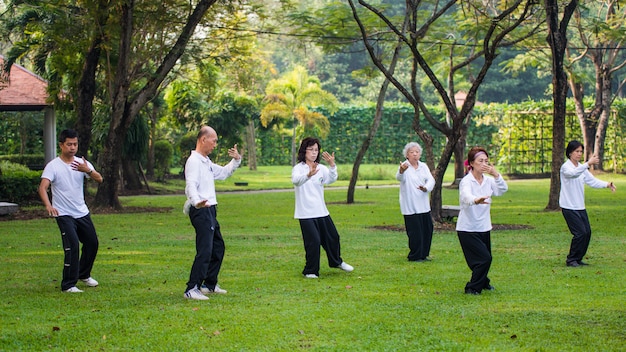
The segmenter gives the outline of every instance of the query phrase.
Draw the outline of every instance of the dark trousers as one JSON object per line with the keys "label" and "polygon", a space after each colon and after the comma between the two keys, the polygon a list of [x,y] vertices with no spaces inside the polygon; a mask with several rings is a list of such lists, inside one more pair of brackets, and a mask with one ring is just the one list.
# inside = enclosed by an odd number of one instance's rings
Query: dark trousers
{"label": "dark trousers", "polygon": [[492,261],[490,235],[490,231],[484,232],[472,232],[456,231],[468,266],[472,271],[471,280],[465,286],[466,289],[472,289],[479,292],[490,285],[488,274]]}
{"label": "dark trousers", "polygon": [[409,261],[423,260],[429,256],[432,241],[433,229],[433,224],[430,212],[426,213],[408,215],[404,215],[405,226],[408,239],[409,253],[407,257]]}
{"label": "dark trousers", "polygon": [[325,217],[309,219],[299,219],[304,244],[306,263],[303,271],[303,275],[314,274],[319,276],[320,262],[320,246],[325,250],[330,268],[339,266],[342,262],[340,254],[340,238],[335,226],[330,216]]}
{"label": "dark trousers", "polygon": [[216,206],[211,206],[198,209],[191,207],[189,214],[191,222],[195,229],[196,235],[196,255],[191,270],[189,279],[186,290],[187,291],[196,287],[200,288],[203,282],[206,284],[209,289],[213,289],[217,283],[219,273],[225,253],[225,245],[216,216]]}
{"label": "dark trousers", "polygon": [[[64,252],[64,261],[63,278],[61,284],[61,290],[66,290],[76,285],[78,279],[86,279],[90,277],[94,262],[98,251],[99,243],[95,228],[89,214],[83,217],[75,219],[70,216],[60,216],[56,217],[57,224],[60,230]],[[79,252],[79,244],[82,243],[82,251]]]}
{"label": "dark trousers", "polygon": [[580,262],[587,252],[591,237],[591,228],[586,210],[578,210],[562,209],[562,213],[564,217],[569,229],[573,236],[570,247],[570,250],[565,263]]}

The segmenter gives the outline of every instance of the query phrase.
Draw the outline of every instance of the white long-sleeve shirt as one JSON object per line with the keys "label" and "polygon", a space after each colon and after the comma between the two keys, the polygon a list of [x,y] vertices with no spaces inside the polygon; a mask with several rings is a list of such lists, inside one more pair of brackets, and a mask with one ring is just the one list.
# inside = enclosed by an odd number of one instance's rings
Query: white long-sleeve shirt
{"label": "white long-sleeve shirt", "polygon": [[324,185],[330,184],[336,181],[338,177],[337,166],[329,168],[320,164],[317,165],[317,173],[309,178],[308,174],[310,170],[309,166],[304,162],[300,162],[292,168],[292,180],[295,190],[295,207],[294,218],[299,219],[307,219],[324,217],[330,215],[325,203],[324,194]]}
{"label": "white long-sleeve shirt", "polygon": [[476,198],[490,196],[499,196],[505,193],[509,189],[501,175],[497,178],[483,176],[483,181],[481,185],[470,171],[461,181],[459,185],[459,195],[460,211],[456,226],[456,231],[477,232],[486,232],[492,230],[492,225],[490,215],[491,198],[484,204],[474,204]]}
{"label": "white long-sleeve shirt", "polygon": [[185,193],[187,197],[184,207],[184,212],[188,213],[189,207],[194,206],[203,200],[207,200],[209,205],[216,205],[217,203],[214,180],[224,180],[233,174],[235,170],[239,167],[241,160],[232,159],[227,165],[223,166],[215,164],[208,158],[199,153],[194,150],[191,153],[185,165],[185,178],[186,182]]}
{"label": "white long-sleeve shirt", "polygon": [[560,168],[561,189],[560,190],[559,204],[561,208],[572,210],[585,210],[584,189],[584,184],[586,184],[593,188],[605,188],[608,186],[608,182],[602,181],[596,178],[588,171],[589,165],[586,163],[580,163],[576,167],[571,160],[567,160]]}
{"label": "white long-sleeve shirt", "polygon": [[[433,189],[435,185],[435,180],[426,164],[418,161],[418,167],[415,168],[410,165],[402,174],[399,167],[395,178],[400,181],[399,200],[401,213],[404,215],[420,214],[430,212],[429,194]],[[427,190],[427,192],[420,190],[418,186],[424,186]]]}

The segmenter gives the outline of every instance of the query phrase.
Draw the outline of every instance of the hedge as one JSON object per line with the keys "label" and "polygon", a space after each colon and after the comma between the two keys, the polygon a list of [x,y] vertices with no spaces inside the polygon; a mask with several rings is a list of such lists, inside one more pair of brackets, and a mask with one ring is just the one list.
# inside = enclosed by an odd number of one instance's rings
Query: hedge
{"label": "hedge", "polygon": [[29,202],[37,199],[37,190],[39,185],[42,172],[29,170],[26,166],[6,161],[0,161],[0,200],[14,203]]}

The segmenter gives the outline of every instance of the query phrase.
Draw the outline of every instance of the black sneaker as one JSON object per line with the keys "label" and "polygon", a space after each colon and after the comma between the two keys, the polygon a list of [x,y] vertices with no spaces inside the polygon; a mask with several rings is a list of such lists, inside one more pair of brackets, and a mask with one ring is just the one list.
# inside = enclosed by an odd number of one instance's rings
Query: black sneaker
{"label": "black sneaker", "polygon": [[478,295],[482,294],[478,291],[471,288],[465,288],[465,294]]}

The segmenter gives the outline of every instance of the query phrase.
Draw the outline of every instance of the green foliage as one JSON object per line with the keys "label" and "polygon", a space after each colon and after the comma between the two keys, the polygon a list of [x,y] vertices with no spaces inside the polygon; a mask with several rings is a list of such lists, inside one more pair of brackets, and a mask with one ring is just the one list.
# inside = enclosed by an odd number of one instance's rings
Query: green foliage
{"label": "green foliage", "polygon": [[26,166],[3,160],[4,161],[0,161],[0,200],[18,203],[31,201],[37,198],[37,190],[40,182],[41,172],[39,171],[32,171]]}
{"label": "green foliage", "polygon": [[[414,110],[410,105],[389,103],[385,105],[381,125],[363,160],[363,164],[395,164],[401,161],[403,148],[408,142],[413,141],[423,144],[413,129],[413,122]],[[357,105],[343,106],[329,119],[330,125],[330,134],[324,138],[320,138],[323,150],[336,153],[337,162],[345,164],[351,164],[368,133],[372,123],[375,112],[375,104]],[[289,140],[285,137],[280,135],[273,129],[261,129],[258,134],[257,151],[260,165],[289,165]],[[492,135],[498,128],[494,126],[483,124],[479,126],[472,119],[467,139],[469,145],[477,145],[490,146]],[[423,126],[434,138],[435,154],[439,153],[445,145],[445,140],[442,135],[428,124]],[[445,119],[445,112],[442,107],[434,106],[429,108],[433,116],[441,120]],[[324,113],[324,109],[316,109]]]}
{"label": "green foliage", "polygon": [[12,154],[14,155],[0,155],[0,161],[10,161],[8,162],[24,165],[28,168],[32,170],[42,170],[45,165],[45,156],[42,154],[28,154],[18,155]]}
{"label": "green foliage", "polygon": [[181,168],[183,169],[190,154],[190,151],[196,149],[197,136],[197,132],[189,132],[183,136],[180,140],[178,144],[178,148],[180,153],[181,158],[180,163]]}
{"label": "green foliage", "polygon": [[[498,156],[496,162],[502,172],[513,175],[544,174],[549,174],[551,169],[552,147],[552,101],[529,101],[519,104],[492,104],[476,107],[477,123],[481,126],[486,125],[495,128],[492,138],[492,146],[493,154]],[[626,105],[623,100],[616,100],[613,107],[604,145],[605,151],[604,169],[619,172],[626,170],[626,160],[624,156],[624,146],[626,135]],[[569,101],[567,110],[571,112],[566,115],[566,142],[573,140],[583,141],[578,119],[574,113],[573,101]]]}
{"label": "green foliage", "polygon": [[[248,121],[258,116],[260,112],[258,105],[255,99],[245,94],[238,94],[231,91],[220,91],[210,104],[210,109],[207,123],[217,131],[220,145],[227,148],[219,149],[224,152],[235,144],[241,145],[243,132]],[[227,153],[223,156],[227,157]]]}
{"label": "green foliage", "polygon": [[171,166],[173,154],[173,148],[170,142],[166,140],[160,140],[155,142],[154,146],[155,158],[155,175],[158,181],[164,180],[165,176],[169,174],[169,170]]}
{"label": "green foliage", "polygon": [[134,119],[126,134],[126,138],[124,144],[124,157],[137,161],[143,161],[146,157],[150,135],[150,130],[147,119],[141,115]]}
{"label": "green foliage", "polygon": [[42,139],[43,133],[43,112],[0,112],[0,154],[35,154],[43,151],[43,143]]}
{"label": "green foliage", "polygon": [[[318,132],[320,136],[324,136],[328,131],[328,117],[336,111],[339,105],[338,100],[330,93],[323,90],[318,78],[314,76],[310,76],[304,67],[298,66],[291,71],[287,73],[280,78],[270,81],[266,88],[265,106],[261,109],[260,120],[264,128],[276,124],[284,128],[282,132],[292,136],[292,146],[295,145],[295,141],[304,137],[304,133]],[[327,114],[321,114],[311,110],[311,108],[324,108]],[[302,128],[297,129],[298,125]]]}

